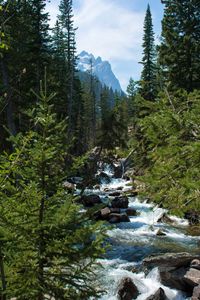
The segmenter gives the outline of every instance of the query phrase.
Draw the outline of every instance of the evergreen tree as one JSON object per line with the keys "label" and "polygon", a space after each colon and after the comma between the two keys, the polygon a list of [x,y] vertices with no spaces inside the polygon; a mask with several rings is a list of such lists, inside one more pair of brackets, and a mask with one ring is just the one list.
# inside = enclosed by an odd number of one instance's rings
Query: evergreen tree
{"label": "evergreen tree", "polygon": [[64,48],[64,49],[66,64],[67,94],[66,104],[69,121],[69,132],[73,132],[73,117],[75,112],[73,110],[74,106],[73,101],[75,91],[74,90],[75,72],[76,58],[75,54],[76,50],[75,43],[75,30],[74,26],[73,15],[72,0],[61,0],[59,7],[59,9],[60,13],[58,17],[60,25],[60,28],[63,36],[62,37]]}
{"label": "evergreen tree", "polygon": [[200,72],[199,74],[200,60],[199,54],[200,52],[200,32],[199,28],[200,12],[200,2],[195,0],[188,1],[188,0],[164,0],[161,2],[165,5],[164,12],[164,17],[162,23],[162,39],[161,45],[159,48],[159,55],[160,63],[163,67],[165,79],[172,89],[182,88],[190,91],[200,88]]}
{"label": "evergreen tree", "polygon": [[152,18],[150,8],[150,6],[148,5],[144,22],[144,26],[143,47],[143,55],[142,62],[143,68],[141,76],[141,93],[144,98],[148,100],[155,100],[156,94],[157,94],[156,71],[155,55],[154,34],[153,29]]}
{"label": "evergreen tree", "polygon": [[[12,139],[15,144],[15,150],[11,155],[5,154],[0,156],[0,183],[1,187],[0,196],[0,242],[1,250],[0,271],[5,273],[1,278],[1,288],[8,299],[12,298],[40,300],[52,298],[57,299],[88,299],[92,296],[98,297],[93,284],[94,276],[93,268],[96,259],[104,252],[102,245],[104,230],[101,224],[90,221],[91,216],[87,213],[80,213],[80,207],[74,204],[73,197],[63,189],[63,181],[65,177],[65,162],[67,150],[64,142],[66,137],[66,120],[59,122],[53,110],[52,102],[54,95],[48,96],[45,87],[39,94],[36,108],[29,112],[35,131],[29,131],[24,137],[21,133]],[[4,262],[1,257],[5,257]]]}

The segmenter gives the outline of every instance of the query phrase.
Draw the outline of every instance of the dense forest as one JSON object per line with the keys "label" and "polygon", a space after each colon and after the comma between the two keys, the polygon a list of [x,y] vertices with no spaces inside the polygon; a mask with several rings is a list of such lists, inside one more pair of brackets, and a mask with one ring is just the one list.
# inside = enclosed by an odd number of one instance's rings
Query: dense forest
{"label": "dense forest", "polygon": [[133,185],[141,197],[146,197],[173,213],[182,217],[191,211],[199,216],[200,208],[200,154],[200,2],[196,0],[162,0],[164,12],[160,42],[156,46],[150,5],[148,5],[144,22],[142,65],[141,79],[137,81],[131,78],[127,90],[127,94],[118,94],[106,87],[101,87],[97,94],[97,81],[92,70],[81,77],[77,69],[76,38],[76,30],[73,19],[73,0],[61,0],[55,28],[50,28],[46,0],[0,0],[0,252],[1,300],[16,299],[97,299],[102,292],[93,282],[94,269],[98,268],[96,259],[102,257],[107,249],[106,224],[93,218],[94,208],[82,211],[82,203],[68,186],[68,193],[63,183],[71,177],[83,177],[81,188],[83,194],[85,187],[97,184],[95,176],[99,162],[111,163],[115,160],[128,156],[131,161],[132,179]]}

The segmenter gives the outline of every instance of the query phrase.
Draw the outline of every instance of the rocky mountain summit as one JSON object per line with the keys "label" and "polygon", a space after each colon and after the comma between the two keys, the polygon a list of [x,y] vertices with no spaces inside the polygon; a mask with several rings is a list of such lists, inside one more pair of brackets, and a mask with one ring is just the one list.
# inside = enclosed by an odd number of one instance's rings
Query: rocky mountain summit
{"label": "rocky mountain summit", "polygon": [[101,57],[99,57],[95,58],[93,54],[89,54],[88,52],[84,51],[83,51],[79,54],[78,59],[78,66],[77,64],[78,70],[79,70],[83,72],[92,72],[99,79],[102,84],[110,88],[115,92],[117,92],[121,93],[122,91],[119,81],[116,77],[112,70],[110,63],[107,61],[103,61]]}

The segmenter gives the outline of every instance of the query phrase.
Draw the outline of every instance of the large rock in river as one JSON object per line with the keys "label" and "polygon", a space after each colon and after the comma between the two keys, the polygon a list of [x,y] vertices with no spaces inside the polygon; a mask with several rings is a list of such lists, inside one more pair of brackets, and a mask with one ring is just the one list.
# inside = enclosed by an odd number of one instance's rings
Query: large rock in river
{"label": "large rock in river", "polygon": [[114,224],[122,222],[130,222],[130,220],[126,213],[121,214],[115,213],[111,213],[109,216],[109,222],[112,224]]}
{"label": "large rock in river", "polygon": [[200,285],[199,285],[195,287],[193,291],[192,299],[190,300],[200,300]]}
{"label": "large rock in river", "polygon": [[128,202],[128,197],[126,196],[122,196],[120,197],[116,197],[112,200],[111,205],[114,208],[120,208],[124,209],[128,208],[129,200]]}
{"label": "large rock in river", "polygon": [[169,298],[167,298],[165,293],[163,289],[161,288],[159,288],[156,292],[156,293],[148,297],[146,300],[166,300]]}
{"label": "large rock in river", "polygon": [[199,259],[199,255],[189,254],[191,253],[182,252],[184,253],[168,253],[161,255],[152,255],[147,257],[143,260],[143,264],[148,267],[159,267],[159,270],[163,271],[170,270],[181,267],[189,267],[190,264],[192,260],[197,259]]}
{"label": "large rock in river", "polygon": [[152,256],[148,257],[143,260],[144,265],[150,267],[158,267],[162,284],[170,287],[171,288],[181,290],[191,295],[194,287],[200,283],[200,270],[191,267],[191,261],[194,265],[194,260],[198,260],[199,255],[194,255],[187,253],[169,253],[164,255],[156,256]]}
{"label": "large rock in river", "polygon": [[95,195],[92,194],[90,195],[83,195],[80,200],[80,201],[83,205],[87,207],[91,207],[97,204],[101,204],[102,202],[101,203],[101,198],[97,195],[93,194]]}
{"label": "large rock in river", "polygon": [[139,292],[136,286],[130,277],[126,277],[125,278],[124,277],[119,285],[118,290],[118,299],[121,300],[130,300],[138,298]]}

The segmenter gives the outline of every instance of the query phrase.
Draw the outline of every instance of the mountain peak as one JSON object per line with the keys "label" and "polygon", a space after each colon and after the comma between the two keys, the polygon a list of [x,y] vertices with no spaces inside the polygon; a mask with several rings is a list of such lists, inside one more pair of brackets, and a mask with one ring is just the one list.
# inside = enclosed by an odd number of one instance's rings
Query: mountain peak
{"label": "mountain peak", "polygon": [[102,84],[107,86],[108,87],[113,89],[113,91],[116,91],[121,93],[122,91],[119,81],[114,74],[111,67],[110,63],[107,61],[103,61],[101,57],[99,55],[96,59],[93,54],[89,54],[88,52],[84,51],[82,51],[78,56],[78,69],[81,71],[85,72],[90,70],[91,68],[91,61],[94,75],[99,79]]}

